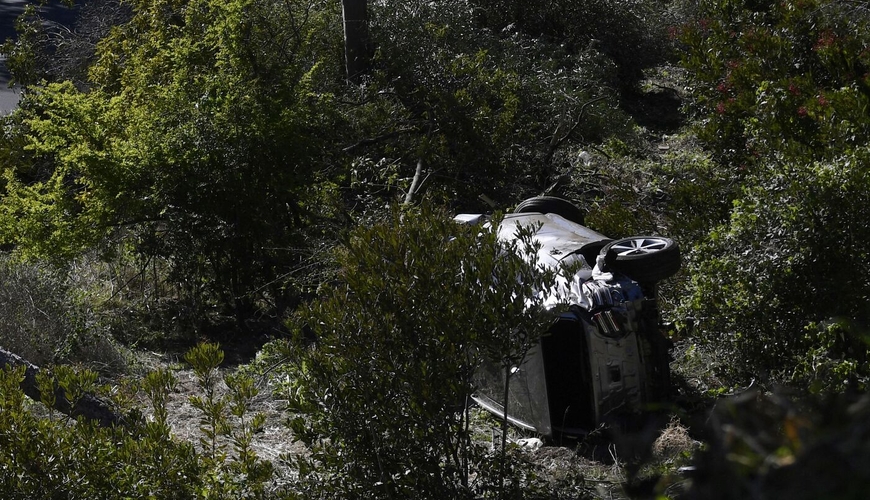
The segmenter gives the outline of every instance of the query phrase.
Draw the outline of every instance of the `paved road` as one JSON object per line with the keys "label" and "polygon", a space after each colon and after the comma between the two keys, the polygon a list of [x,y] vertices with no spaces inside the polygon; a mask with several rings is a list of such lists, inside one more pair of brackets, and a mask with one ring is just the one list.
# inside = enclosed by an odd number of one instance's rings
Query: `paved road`
{"label": "paved road", "polygon": [[16,107],[19,100],[19,89],[9,87],[9,76],[5,66],[5,58],[0,58],[0,115],[4,115],[9,113]]}
{"label": "paved road", "polygon": [[[15,38],[14,24],[16,19],[24,10],[27,0],[0,0],[0,44],[8,38]],[[17,106],[20,89],[9,87],[10,76],[5,64],[5,57],[0,53],[0,115],[9,113]],[[70,26],[74,21],[75,11],[62,5],[56,0],[51,0],[42,10],[47,18]]]}
{"label": "paved road", "polygon": [[[24,0],[0,0],[0,42],[4,41],[8,38],[14,37],[14,22],[23,9],[25,4]],[[6,114],[16,107],[18,100],[18,89],[10,89],[8,85],[10,77],[5,64],[5,56],[0,53],[0,115]]]}

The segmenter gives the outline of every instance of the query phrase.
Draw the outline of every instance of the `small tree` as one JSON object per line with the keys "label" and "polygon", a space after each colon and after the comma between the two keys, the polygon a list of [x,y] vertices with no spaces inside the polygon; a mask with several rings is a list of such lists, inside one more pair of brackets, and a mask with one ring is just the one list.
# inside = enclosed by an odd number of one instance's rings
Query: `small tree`
{"label": "small tree", "polygon": [[258,312],[279,314],[293,306],[301,287],[287,278],[310,254],[307,242],[318,238],[334,213],[332,183],[342,162],[333,156],[341,128],[330,87],[341,76],[340,65],[332,62],[332,50],[340,47],[337,5],[299,1],[240,0],[229,1],[196,0],[178,1],[131,2],[132,18],[101,39],[88,72],[87,93],[68,82],[30,87],[0,138],[0,243],[27,257],[72,258],[91,248],[115,247],[102,255],[131,255],[142,262],[166,264],[160,277],[185,316],[200,324],[209,310],[232,314],[242,328]]}
{"label": "small tree", "polygon": [[290,352],[293,381],[289,384],[291,407],[299,414],[291,426],[312,451],[310,458],[300,458],[301,486],[307,496],[345,496],[359,498],[468,498],[487,485],[498,489],[495,473],[501,469],[492,461],[478,472],[484,479],[473,485],[470,480],[472,468],[484,457],[470,441],[465,406],[472,391],[472,375],[485,356],[514,365],[552,320],[552,310],[544,309],[542,290],[550,290],[556,272],[541,270],[535,262],[530,230],[520,230],[520,245],[500,244],[493,229],[459,226],[441,214],[425,208],[418,213],[394,214],[389,223],[356,231],[340,251],[340,279],[294,321],[299,331],[308,330],[318,339],[315,346],[306,349],[297,343]]}

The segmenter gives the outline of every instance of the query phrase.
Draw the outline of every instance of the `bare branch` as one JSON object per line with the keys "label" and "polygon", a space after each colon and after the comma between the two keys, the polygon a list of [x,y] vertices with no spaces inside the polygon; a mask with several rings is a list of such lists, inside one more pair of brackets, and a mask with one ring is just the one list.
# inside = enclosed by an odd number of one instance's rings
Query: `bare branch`
{"label": "bare branch", "polygon": [[557,127],[555,131],[545,160],[545,164],[550,163],[555,152],[575,131],[580,124],[582,123],[586,109],[593,104],[599,102],[608,98],[608,96],[599,96],[586,102],[581,106],[579,114],[571,128],[563,135],[557,139],[557,135],[560,127]]}

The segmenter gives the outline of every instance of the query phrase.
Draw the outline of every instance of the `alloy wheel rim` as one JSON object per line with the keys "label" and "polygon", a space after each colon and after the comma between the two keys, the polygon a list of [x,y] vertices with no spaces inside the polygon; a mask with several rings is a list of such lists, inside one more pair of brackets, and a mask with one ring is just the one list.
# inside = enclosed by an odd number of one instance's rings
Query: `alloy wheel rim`
{"label": "alloy wheel rim", "polygon": [[632,238],[614,245],[610,248],[619,256],[626,256],[648,254],[662,250],[666,247],[668,242],[663,238],[657,238],[646,237],[642,238]]}

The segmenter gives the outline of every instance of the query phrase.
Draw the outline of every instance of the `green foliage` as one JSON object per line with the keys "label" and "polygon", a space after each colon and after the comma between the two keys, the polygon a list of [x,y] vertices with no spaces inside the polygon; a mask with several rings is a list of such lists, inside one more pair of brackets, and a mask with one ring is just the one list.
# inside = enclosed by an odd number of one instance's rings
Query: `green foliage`
{"label": "green foliage", "polygon": [[[192,365],[204,397],[191,399],[201,413],[204,451],[198,455],[192,443],[179,442],[171,434],[167,404],[169,393],[175,389],[178,381],[172,372],[160,368],[145,375],[139,384],[151,406],[153,419],[142,419],[137,409],[128,413],[123,426],[104,428],[82,418],[72,420],[51,409],[55,403],[55,384],[63,390],[62,395],[73,405],[86,394],[97,390],[97,373],[87,370],[78,371],[63,365],[38,373],[37,381],[45,408],[25,398],[20,386],[24,376],[24,367],[0,369],[0,491],[8,499],[54,498],[146,499],[161,498],[190,499],[249,499],[266,498],[266,485],[274,473],[271,464],[259,458],[251,447],[253,435],[262,430],[264,415],[249,412],[257,391],[253,378],[240,372],[227,377],[228,395],[217,394],[218,368],[224,353],[214,344],[201,344],[184,356]],[[218,439],[228,439],[233,448],[229,453]]]}
{"label": "green foliage", "polygon": [[[26,400],[19,386],[24,376],[22,367],[17,369],[4,368],[0,373],[0,491],[9,499],[55,498],[103,498],[107,499],[160,498],[197,498],[200,469],[192,445],[174,442],[164,421],[143,423],[133,433],[124,428],[101,428],[83,419],[71,422],[65,420],[41,418],[34,405]],[[66,386],[84,388],[93,381],[93,375],[68,373],[64,376]],[[163,408],[161,398],[154,398],[155,409]],[[81,393],[67,391],[73,397]]]}
{"label": "green foliage", "polygon": [[[38,0],[27,3],[15,23],[16,39],[0,40],[0,50],[6,58],[6,65],[15,84],[26,87],[44,82],[72,81],[79,88],[87,87],[88,66],[93,63],[97,44],[113,27],[129,20],[131,13],[128,3],[117,0],[108,0],[84,2],[72,0],[53,1]],[[74,18],[74,25],[63,26],[55,20],[58,14],[65,14],[67,19]]]}
{"label": "green foliage", "polygon": [[[205,478],[205,489],[208,493],[208,498],[264,498],[266,482],[271,479],[273,471],[270,463],[260,459],[251,447],[254,433],[261,432],[266,418],[262,413],[250,414],[251,403],[259,392],[252,377],[239,371],[224,378],[230,394],[218,395],[219,367],[224,359],[224,353],[216,343],[201,343],[186,353],[185,359],[194,370],[202,396],[190,396],[190,402],[200,413],[200,443],[204,449],[200,459],[209,471]],[[225,443],[221,439],[228,439],[232,447],[232,454],[228,454]]]}
{"label": "green foliage", "polygon": [[338,65],[330,65],[330,49],[338,39],[335,6],[302,2],[240,1],[135,2],[133,17],[100,42],[97,61],[90,69],[90,91],[81,93],[68,82],[29,88],[8,134],[9,148],[23,143],[25,153],[3,167],[3,196],[0,205],[0,240],[23,255],[63,259],[121,236],[133,243],[133,253],[168,263],[166,278],[189,307],[204,309],[215,303],[245,319],[258,308],[280,312],[294,301],[299,289],[281,278],[306,258],[308,242],[320,239],[321,214],[331,212],[319,186],[329,184],[332,165],[328,144],[340,128],[330,87],[337,77]]}
{"label": "green foliage", "polygon": [[683,145],[664,157],[659,165],[658,176],[656,188],[668,196],[667,210],[671,221],[669,234],[690,242],[698,241],[707,236],[711,227],[716,227],[729,220],[733,205],[731,201],[737,196],[740,186],[734,183],[732,174],[711,158],[709,153],[696,144]]}
{"label": "green foliage", "polygon": [[870,17],[866,9],[844,2],[828,0],[812,0],[797,2],[707,1],[699,3],[694,19],[679,31],[679,38],[686,46],[683,63],[693,74],[703,139],[713,145],[717,154],[741,168],[752,167],[755,158],[779,155],[787,158],[826,159],[851,150],[865,142],[870,122],[865,111],[870,99],[867,70],[870,66],[870,54],[867,50]]}
{"label": "green foliage", "polygon": [[[390,497],[441,498],[472,498],[476,493],[495,494],[508,487],[518,495],[523,491],[522,468],[512,460],[501,469],[497,458],[471,442],[464,407],[472,390],[472,375],[484,358],[499,360],[506,366],[514,366],[548,325],[554,311],[542,308],[555,274],[540,269],[528,258],[534,251],[526,229],[523,243],[505,246],[498,243],[492,228],[459,226],[441,214],[425,208],[419,212],[394,213],[388,222],[353,232],[341,251],[339,279],[296,319],[300,342],[283,346],[284,356],[290,358],[288,392],[292,410],[298,414],[290,426],[312,453],[297,460],[300,473],[299,493],[305,498],[379,498]],[[317,339],[309,348],[302,345],[303,331]],[[499,473],[508,480],[500,485]]]}
{"label": "green foliage", "polygon": [[421,159],[426,180],[420,191],[434,200],[470,205],[483,192],[507,206],[532,186],[546,181],[565,146],[577,142],[593,141],[609,134],[613,124],[625,121],[607,100],[612,97],[616,79],[614,63],[597,51],[567,52],[556,43],[534,38],[518,30],[497,31],[481,23],[476,10],[464,0],[450,0],[428,4],[409,2],[371,3],[371,36],[377,49],[371,75],[356,100],[365,104],[348,110],[360,140],[348,149],[357,157],[354,175],[357,182],[369,182],[372,187],[388,188],[380,193],[395,196],[408,189],[414,168]]}
{"label": "green foliage", "polygon": [[[727,364],[735,381],[756,377],[809,385],[816,390],[864,389],[866,378],[868,281],[862,277],[867,271],[866,209],[869,172],[867,148],[868,126],[867,45],[870,41],[870,25],[866,10],[838,1],[766,2],[700,2],[692,21],[678,33],[686,48],[683,61],[693,76],[701,138],[711,145],[717,164],[686,168],[685,172],[710,172],[698,185],[677,185],[680,203],[699,212],[684,212],[681,218],[694,227],[698,221],[694,213],[708,214],[709,235],[701,237],[689,258],[692,288],[678,315],[695,324],[694,334],[722,359],[741,359],[741,365]],[[731,217],[716,224],[716,217],[727,205]]]}
{"label": "green foliage", "polygon": [[870,346],[870,336],[865,325],[852,322],[841,317],[822,324],[809,323],[806,327],[805,339],[810,342],[811,346],[795,368],[795,379],[806,382],[810,392],[823,394],[851,392],[857,389],[866,389],[868,385],[868,372],[864,366]]}
{"label": "green foliage", "polygon": [[[554,38],[484,20],[479,6],[460,0],[426,4],[398,2],[370,4],[374,53],[373,69],[361,87],[345,86],[340,61],[340,16],[337,2],[256,0],[132,2],[109,16],[117,23],[81,61],[91,61],[85,81],[69,82],[45,69],[41,34],[23,36],[13,65],[29,86],[17,114],[7,120],[0,148],[0,242],[25,257],[66,261],[93,247],[115,266],[131,263],[156,276],[148,281],[163,300],[119,308],[136,320],[161,318],[199,328],[217,313],[234,315],[240,327],[263,312],[274,318],[298,305],[312,280],[312,257],[342,230],[348,208],[364,219],[407,190],[414,166],[422,165],[422,184],[415,190],[435,200],[470,205],[484,192],[506,206],[558,175],[553,165],[565,166],[573,144],[601,141],[628,122],[613,102],[620,77],[610,55],[597,49],[566,48]],[[616,8],[620,26],[646,26],[628,20],[645,18],[649,4],[591,6],[596,15]],[[118,287],[146,282],[145,278],[125,277]]]}
{"label": "green foliage", "polygon": [[645,234],[651,230],[647,229],[654,226],[651,220],[651,214],[643,208],[636,192],[624,187],[611,187],[604,195],[601,202],[587,215],[585,223],[599,232],[616,238],[638,234]]}
{"label": "green foliage", "polygon": [[[98,94],[81,94],[69,83],[51,85],[34,94],[22,111],[38,110],[39,115],[22,118],[30,132],[25,139],[24,149],[43,161],[33,165],[4,164],[3,174],[5,187],[0,212],[0,237],[4,243],[15,245],[34,256],[61,259],[72,256],[91,245],[101,236],[117,210],[112,204],[118,194],[125,195],[132,187],[108,183],[96,174],[106,173],[112,160],[107,151],[94,151],[90,142],[105,143],[113,127],[103,127],[93,122],[93,117],[110,111]],[[50,161],[49,171],[43,166],[47,155],[55,156]]]}
{"label": "green foliage", "polygon": [[596,193],[595,200],[588,204],[587,225],[613,239],[641,234],[665,234],[680,241],[692,242],[706,235],[709,227],[727,220],[731,206],[727,198],[723,200],[720,195],[729,190],[730,177],[722,174],[718,164],[713,161],[691,133],[665,136],[664,148],[650,151],[648,132],[638,128],[628,142],[613,138],[596,150],[602,155],[594,157],[585,168],[589,172],[576,171],[581,191]]}
{"label": "green foliage", "polygon": [[29,2],[20,16],[16,19],[15,26],[17,40],[6,39],[0,48],[6,59],[6,65],[14,74],[14,83],[25,85],[38,82],[46,76],[43,70],[46,56],[45,31],[40,24],[42,20],[38,15],[38,5]]}
{"label": "green foliage", "polygon": [[201,412],[200,426],[199,430],[204,435],[199,442],[207,452],[207,457],[215,462],[222,461],[225,457],[223,447],[218,444],[219,436],[228,432],[229,428],[225,420],[227,401],[223,398],[219,398],[216,393],[217,369],[223,361],[223,353],[216,344],[204,343],[193,348],[185,355],[185,359],[194,369],[199,387],[203,391],[203,396],[190,396],[190,403]]}
{"label": "green foliage", "polygon": [[[864,333],[869,320],[866,306],[870,291],[870,283],[867,279],[869,257],[863,243],[870,237],[866,228],[870,171],[867,167],[868,155],[864,153],[836,160],[803,165],[779,165],[770,167],[775,173],[753,188],[746,188],[733,210],[730,223],[712,232],[709,239],[694,249],[692,269],[694,290],[682,313],[695,317],[697,338],[721,347],[731,359],[740,359],[742,363],[730,365],[745,375],[771,373],[781,378],[801,380],[833,377],[818,383],[824,386],[863,388],[866,375],[865,364],[868,348]],[[839,368],[831,370],[815,370],[825,363],[833,363]],[[833,330],[826,325],[839,325]]]}

